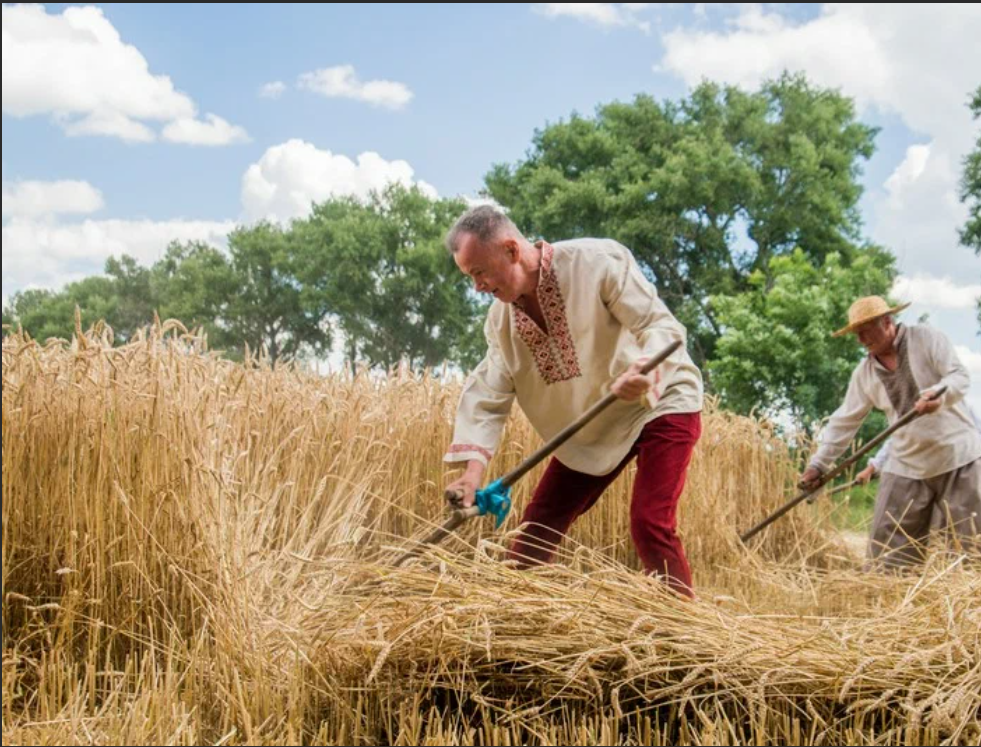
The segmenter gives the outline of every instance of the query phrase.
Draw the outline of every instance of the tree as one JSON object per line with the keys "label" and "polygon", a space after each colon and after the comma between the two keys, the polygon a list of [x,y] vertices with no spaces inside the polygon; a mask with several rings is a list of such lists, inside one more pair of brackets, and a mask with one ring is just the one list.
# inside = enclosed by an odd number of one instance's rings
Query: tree
{"label": "tree", "polygon": [[331,346],[331,334],[325,313],[315,313],[302,302],[303,288],[293,273],[296,266],[293,255],[297,245],[291,233],[279,226],[264,222],[249,228],[238,229],[229,236],[229,250],[231,275],[235,288],[228,298],[226,326],[229,335],[250,345],[253,350],[264,349],[273,362],[283,358],[295,359],[305,355],[327,355]]}
{"label": "tree", "polygon": [[[974,149],[965,162],[965,171],[962,183],[962,198],[969,206],[970,213],[968,222],[962,233],[962,239],[964,244],[981,254],[981,132],[979,132]],[[972,99],[971,106],[975,119],[981,118],[981,86]]]}
{"label": "tree", "polygon": [[343,334],[347,356],[352,365],[359,362],[374,367],[392,367],[405,359],[416,369],[452,361],[467,365],[476,357],[475,322],[483,309],[442,244],[443,236],[466,205],[459,201],[431,199],[417,189],[394,185],[364,204],[350,199],[333,200],[315,207],[309,220],[294,222],[293,231],[299,248],[295,254],[297,278],[304,290],[304,302],[310,314],[329,313]]}
{"label": "tree", "polygon": [[372,305],[372,333],[363,343],[368,360],[389,367],[404,359],[416,368],[436,366],[448,360],[461,362],[472,326],[472,320],[479,315],[480,306],[471,290],[469,279],[461,273],[444,247],[443,239],[453,222],[465,208],[464,203],[453,200],[431,200],[418,190],[395,187],[376,200],[373,208],[382,218],[384,229],[383,251],[376,268],[379,292]]}
{"label": "tree", "polygon": [[75,332],[75,309],[80,311],[83,329],[87,329],[99,322],[103,322],[113,330],[115,343],[120,344],[131,340],[139,329],[152,323],[156,303],[151,282],[151,272],[137,263],[135,258],[124,256],[107,260],[104,276],[93,276],[68,285],[59,291],[43,290],[26,291],[15,296],[9,314],[34,338],[42,341],[51,338],[69,339]]}
{"label": "tree", "polygon": [[41,342],[55,338],[68,340],[76,333],[76,308],[80,309],[83,331],[104,320],[111,327],[118,308],[118,299],[111,279],[96,275],[68,285],[61,291],[31,290],[16,294],[12,300],[13,313],[18,322],[29,335]]}
{"label": "tree", "polygon": [[153,322],[155,311],[159,303],[153,292],[150,270],[139,265],[135,259],[126,255],[117,258],[111,257],[106,261],[105,274],[112,282],[112,288],[117,301],[112,319],[108,320],[113,328],[119,341],[124,342],[131,340],[137,331]]}
{"label": "tree", "polygon": [[3,335],[6,336],[13,328],[16,324],[16,321],[12,309],[5,304],[2,309],[2,319]]}
{"label": "tree", "polygon": [[254,226],[239,228],[229,235],[227,253],[203,243],[173,244],[151,271],[152,296],[160,299],[160,317],[179,319],[186,326],[205,330],[212,348],[222,350],[234,357],[241,357],[247,345],[254,352],[265,351],[271,361],[328,354],[332,337],[324,313],[313,314],[303,302],[306,290],[295,276],[297,243],[290,229],[264,222]]}
{"label": "tree", "polygon": [[161,319],[177,319],[190,329],[201,330],[206,334],[212,349],[229,351],[234,355],[240,354],[243,344],[227,332],[226,323],[230,299],[236,288],[231,267],[225,254],[212,246],[199,242],[175,243],[169,246],[164,256],[150,270],[151,296],[158,300],[157,310]]}
{"label": "tree", "polygon": [[116,333],[116,342],[125,342],[157,312],[162,319],[177,319],[190,329],[203,329],[212,348],[240,358],[247,347],[265,351],[273,362],[307,356],[326,357],[331,351],[335,326],[342,331],[351,361],[386,368],[406,360],[416,369],[452,361],[468,365],[483,353],[478,321],[482,307],[442,245],[443,236],[465,205],[459,201],[431,199],[419,190],[395,186],[365,202],[339,198],[317,206],[311,218],[286,227],[266,223],[240,228],[229,236],[227,253],[203,243],[172,244],[159,262],[146,269],[128,256],[108,260],[105,276],[89,278],[57,292],[33,291],[15,297],[11,317],[23,322],[26,330],[37,338],[68,337],[74,332],[74,309],[79,306],[86,326],[104,319]]}
{"label": "tree", "polygon": [[[979,132],[974,149],[965,162],[965,171],[962,184],[962,198],[969,206],[969,220],[962,232],[961,237],[965,246],[972,248],[981,256],[981,132]],[[971,106],[975,119],[981,118],[981,86],[974,95]],[[981,326],[981,298],[978,302],[978,321]]]}
{"label": "tree", "polygon": [[821,267],[815,267],[803,251],[771,258],[767,273],[756,271],[749,278],[750,289],[739,294],[713,297],[711,305],[722,329],[716,350],[716,358],[708,365],[716,388],[726,406],[745,415],[754,410],[773,416],[789,412],[797,424],[808,429],[839,406],[851,375],[864,353],[851,337],[833,338],[832,333],[844,324],[849,306],[856,297],[887,294],[895,274],[893,256],[880,249],[870,246],[845,263],[839,254],[828,255]]}
{"label": "tree", "polygon": [[713,296],[737,294],[751,289],[750,279],[759,275],[771,283],[771,260],[799,248],[816,267],[833,252],[847,265],[859,249],[860,162],[872,156],[875,130],[856,121],[852,101],[834,91],[814,89],[800,76],[785,76],[752,93],[705,83],[681,103],[659,103],[649,96],[638,96],[634,102],[602,106],[592,120],[576,116],[537,132],[530,154],[516,166],[496,165],[486,179],[486,192],[509,210],[518,225],[533,234],[553,239],[592,235],[612,237],[630,247],[655,280],[668,305],[689,330],[695,356],[700,365],[711,359],[723,328],[708,300]]}
{"label": "tree", "polygon": [[323,313],[333,320],[343,336],[347,360],[353,368],[360,361],[363,342],[370,333],[370,315],[368,307],[377,289],[373,273],[383,240],[383,227],[379,216],[367,206],[351,198],[337,198],[314,206],[310,218],[294,222],[293,229],[297,248],[293,256],[295,273],[303,288],[302,303],[309,313]]}

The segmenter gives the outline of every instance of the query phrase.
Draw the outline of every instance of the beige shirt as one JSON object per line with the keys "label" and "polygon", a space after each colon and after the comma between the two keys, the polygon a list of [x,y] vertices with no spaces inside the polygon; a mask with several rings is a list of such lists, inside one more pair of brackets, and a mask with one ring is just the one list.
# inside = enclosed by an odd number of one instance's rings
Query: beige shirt
{"label": "beige shirt", "polygon": [[[686,331],[665,306],[627,248],[612,240],[582,239],[552,245],[541,243],[542,259],[537,295],[549,331],[543,331],[518,305],[493,302],[484,327],[489,351],[466,382],[458,409],[453,444],[444,458],[448,463],[479,460],[486,465],[496,451],[506,419],[515,398],[539,435],[547,442],[608,393],[613,381],[640,357],[655,355],[676,340],[686,341]],[[593,475],[608,474],[623,460],[647,423],[663,415],[701,412],[703,400],[702,377],[683,346],[661,366],[661,396],[652,404],[650,397],[634,403],[618,400],[555,452],[558,459],[571,469]]]}
{"label": "beige shirt", "polygon": [[[928,479],[954,471],[981,459],[981,434],[974,425],[965,397],[970,388],[970,376],[947,337],[937,330],[926,326],[902,326],[896,342],[905,346],[908,362],[908,368],[901,359],[899,372],[890,372],[871,356],[861,363],[854,372],[843,404],[833,415],[822,433],[820,449],[810,465],[826,473],[844,453],[872,408],[884,411],[891,425],[901,418],[915,402],[916,397],[903,391],[904,385],[914,388],[916,394],[932,392],[943,386],[948,386],[941,411],[918,419],[897,432],[892,438],[889,455],[882,472],[918,480]],[[902,399],[903,412],[897,409],[895,399]],[[884,381],[894,388],[891,394]],[[898,374],[900,381],[892,380]]]}

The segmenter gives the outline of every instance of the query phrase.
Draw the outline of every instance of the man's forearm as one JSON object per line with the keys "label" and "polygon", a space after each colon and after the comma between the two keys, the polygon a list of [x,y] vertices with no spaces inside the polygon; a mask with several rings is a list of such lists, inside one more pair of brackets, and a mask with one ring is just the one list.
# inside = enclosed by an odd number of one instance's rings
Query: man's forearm
{"label": "man's forearm", "polygon": [[485,465],[480,460],[471,460],[468,462],[463,476],[472,479],[476,484],[480,485],[486,469]]}

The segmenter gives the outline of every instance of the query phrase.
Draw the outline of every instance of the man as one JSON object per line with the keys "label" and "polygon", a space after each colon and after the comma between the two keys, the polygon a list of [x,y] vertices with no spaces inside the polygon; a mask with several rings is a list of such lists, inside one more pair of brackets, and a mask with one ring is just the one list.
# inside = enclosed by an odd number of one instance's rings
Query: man
{"label": "man", "polygon": [[548,467],[522,520],[526,526],[511,548],[511,557],[524,567],[550,562],[560,539],[635,457],[639,460],[631,507],[631,531],[634,545],[648,573],[661,575],[679,594],[693,595],[691,573],[677,530],[676,512],[694,447],[701,434],[702,377],[683,347],[648,377],[638,374],[644,362],[676,340],[686,340],[686,330],[670,313],[627,249],[612,240],[582,239],[555,244],[528,242],[506,215],[491,206],[481,206],[465,212],[447,236],[447,246],[460,270],[472,278],[478,291],[495,296],[485,324],[488,354],[467,380],[459,406],[453,443],[444,460],[467,465],[463,476],[447,488],[463,494],[463,505],[472,505],[515,398],[542,439],[549,440],[611,390],[619,400],[561,447]]}
{"label": "man", "polygon": [[[881,475],[891,453],[892,445],[892,439],[889,439],[869,462],[866,468],[859,473],[856,477],[859,484],[865,485]],[[981,433],[981,417],[968,405],[968,411],[977,430]]]}
{"label": "man", "polygon": [[[981,435],[972,420],[964,399],[970,387],[970,377],[945,334],[926,326],[899,326],[892,317],[910,305],[892,308],[880,297],[859,299],[849,310],[849,324],[835,336],[854,333],[870,355],[854,371],[843,406],[834,413],[822,435],[820,449],[801,479],[803,488],[813,484],[835,463],[852,441],[868,413],[874,408],[884,411],[891,424],[913,408],[923,416],[895,434],[878,493],[869,549],[870,559],[896,569],[923,560],[926,540],[931,531],[946,530],[956,536],[965,549],[977,548],[981,522]],[[931,396],[946,385],[946,394],[935,400]]]}

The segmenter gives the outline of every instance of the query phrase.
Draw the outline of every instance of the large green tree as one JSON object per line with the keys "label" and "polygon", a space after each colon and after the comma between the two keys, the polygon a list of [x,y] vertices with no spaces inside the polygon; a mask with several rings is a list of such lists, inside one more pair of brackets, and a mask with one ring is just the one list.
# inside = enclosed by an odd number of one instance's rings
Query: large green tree
{"label": "large green tree", "polygon": [[161,319],[177,319],[189,328],[206,332],[212,349],[240,352],[242,343],[228,334],[225,324],[228,317],[229,300],[235,291],[236,286],[228,258],[221,250],[201,242],[175,243],[169,246],[164,256],[151,269],[151,292],[158,305],[157,310]]}
{"label": "large green tree", "polygon": [[835,91],[813,88],[803,77],[785,76],[752,93],[705,83],[682,102],[659,102],[644,94],[631,103],[603,105],[592,119],[576,116],[538,131],[528,156],[516,165],[497,165],[486,178],[486,192],[510,210],[519,227],[552,240],[588,235],[616,238],[628,246],[652,275],[670,307],[690,330],[693,350],[700,365],[711,359],[724,327],[708,300],[713,296],[737,294],[755,287],[750,279],[761,277],[765,286],[772,282],[771,260],[799,249],[817,267],[833,252],[847,265],[860,247],[859,180],[861,163],[872,155],[875,130],[856,120],[853,101]]}
{"label": "large green tree", "polygon": [[[969,207],[969,220],[961,234],[963,243],[981,256],[981,131],[979,131],[974,149],[968,157],[965,163],[965,170],[962,186],[962,197]],[[981,86],[974,95],[971,106],[975,119],[981,119]],[[981,298],[978,302],[978,321],[981,326]]]}
{"label": "large green tree", "polygon": [[159,299],[154,296],[152,286],[152,275],[149,269],[140,265],[134,258],[125,255],[118,258],[112,257],[106,262],[105,273],[110,280],[112,291],[116,300],[112,318],[107,320],[111,323],[118,339],[125,342],[131,339],[137,330],[151,323],[154,318],[154,312]]}
{"label": "large green tree", "polygon": [[312,313],[303,302],[303,290],[294,273],[297,244],[291,232],[277,225],[262,223],[252,227],[237,230],[228,237],[231,274],[234,287],[227,301],[226,330],[236,339],[248,344],[253,350],[264,349],[272,360],[325,355],[330,352],[331,334],[325,313]]}
{"label": "large green tree", "polygon": [[851,301],[859,296],[886,294],[892,282],[894,258],[881,250],[869,248],[846,265],[839,254],[830,254],[819,268],[801,250],[771,259],[767,273],[756,271],[749,277],[749,290],[734,295],[713,297],[711,305],[723,330],[709,368],[718,393],[727,407],[746,415],[754,410],[771,416],[789,412],[797,425],[810,428],[839,405],[853,370],[864,354],[852,336],[833,338],[832,333],[844,324]]}
{"label": "large green tree", "polygon": [[88,328],[97,322],[103,322],[112,329],[117,343],[126,343],[141,328],[151,323],[156,302],[150,270],[139,265],[135,259],[126,255],[107,260],[104,275],[90,277],[67,285],[59,291],[31,290],[16,295],[11,301],[10,316],[35,338],[41,340],[53,338],[69,339],[75,332],[75,308],[80,310],[83,328]]}
{"label": "large green tree", "polygon": [[190,328],[205,330],[212,348],[238,358],[246,348],[265,351],[273,361],[330,355],[335,328],[342,333],[348,358],[354,363],[388,368],[404,360],[416,368],[451,362],[469,366],[483,353],[480,323],[483,307],[443,247],[442,237],[465,206],[461,201],[433,199],[418,190],[394,186],[368,200],[335,199],[316,206],[311,217],[286,227],[267,223],[237,229],[229,236],[227,251],[197,242],[171,244],[162,258],[148,269],[128,257],[109,259],[103,276],[88,278],[58,291],[32,291],[15,296],[4,321],[19,322],[36,338],[71,337],[76,306],[80,307],[85,327],[103,319],[116,333],[117,342],[124,342],[158,313],[162,319],[178,319]]}
{"label": "large green tree", "polygon": [[26,332],[41,343],[50,339],[70,339],[76,330],[76,308],[80,309],[83,328],[87,329],[100,321],[113,325],[119,305],[112,280],[108,277],[94,276],[70,284],[58,292],[33,289],[16,294],[11,301],[13,315]]}
{"label": "large green tree", "polygon": [[482,352],[474,330],[482,308],[441,243],[446,232],[465,207],[461,201],[430,198],[418,189],[395,185],[364,203],[353,200],[333,200],[315,207],[309,219],[294,223],[296,277],[303,288],[304,305],[312,315],[325,313],[335,320],[344,340],[348,361],[388,368],[404,360],[417,368],[453,361],[467,366]]}
{"label": "large green tree", "polygon": [[248,348],[255,352],[264,351],[272,361],[324,355],[329,352],[331,340],[330,328],[324,314],[310,314],[303,301],[305,290],[294,274],[297,243],[290,229],[264,222],[253,226],[240,228],[229,235],[227,252],[203,243],[174,244],[152,270],[153,296],[160,299],[160,317],[178,319],[187,326],[205,330],[211,346],[238,358]]}

